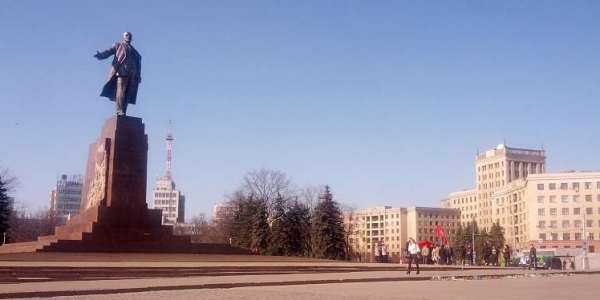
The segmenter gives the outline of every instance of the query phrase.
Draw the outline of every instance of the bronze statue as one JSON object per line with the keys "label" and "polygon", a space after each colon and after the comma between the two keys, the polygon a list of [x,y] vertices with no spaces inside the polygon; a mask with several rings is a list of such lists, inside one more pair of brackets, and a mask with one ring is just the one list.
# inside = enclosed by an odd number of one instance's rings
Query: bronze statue
{"label": "bronze statue", "polygon": [[135,104],[137,95],[138,86],[141,81],[141,56],[131,44],[132,35],[129,31],[123,34],[123,41],[112,44],[109,49],[102,52],[98,52],[93,56],[99,60],[102,60],[114,55],[113,61],[109,70],[109,75],[107,81],[102,90],[101,96],[109,98],[111,101],[115,101],[117,106],[117,115],[125,115],[128,103]]}

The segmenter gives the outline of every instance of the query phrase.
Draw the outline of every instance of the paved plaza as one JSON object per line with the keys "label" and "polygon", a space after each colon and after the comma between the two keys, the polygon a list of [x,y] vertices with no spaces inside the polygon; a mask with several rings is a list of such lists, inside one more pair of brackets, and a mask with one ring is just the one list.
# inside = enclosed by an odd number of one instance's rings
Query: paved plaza
{"label": "paved plaza", "polygon": [[0,298],[5,299],[112,299],[217,299],[221,300],[232,299],[402,299],[563,299],[598,299],[595,293],[600,277],[600,271],[530,271],[517,268],[497,268],[491,267],[475,268],[426,266],[421,269],[421,274],[406,274],[406,265],[365,263],[356,263],[265,257],[222,256],[122,255],[87,254],[74,256],[38,255],[28,257],[0,256],[0,268],[2,275],[0,286]]}

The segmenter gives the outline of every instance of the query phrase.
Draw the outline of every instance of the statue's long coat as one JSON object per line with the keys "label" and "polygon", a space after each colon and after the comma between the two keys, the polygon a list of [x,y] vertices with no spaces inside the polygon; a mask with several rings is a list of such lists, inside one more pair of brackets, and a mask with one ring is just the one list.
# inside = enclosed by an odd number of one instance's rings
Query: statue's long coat
{"label": "statue's long coat", "polygon": [[134,75],[134,83],[132,86],[133,90],[126,93],[131,96],[127,99],[127,103],[134,104],[136,103],[137,93],[138,87],[141,80],[141,56],[133,46],[124,42],[113,43],[110,48],[98,54],[99,59],[105,59],[114,54],[114,57],[109,70],[107,81],[102,90],[101,96],[109,98],[112,102],[116,100],[117,80],[117,74],[126,60],[132,59],[135,65],[136,72]]}

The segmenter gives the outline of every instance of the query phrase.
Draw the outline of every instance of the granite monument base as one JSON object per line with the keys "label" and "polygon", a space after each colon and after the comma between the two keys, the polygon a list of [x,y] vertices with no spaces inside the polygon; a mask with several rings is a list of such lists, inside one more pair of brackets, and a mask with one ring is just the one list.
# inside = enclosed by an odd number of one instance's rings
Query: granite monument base
{"label": "granite monument base", "polygon": [[148,143],[141,118],[122,116],[114,116],[106,121],[99,139],[90,146],[81,204],[82,210],[80,214],[68,220],[65,226],[56,227],[54,236],[39,237],[36,247],[37,252],[145,252],[190,253],[251,254],[249,251],[232,247],[227,244],[205,244],[191,243],[191,236],[173,235],[173,226],[162,226],[162,210],[148,208],[146,202],[147,160]]}

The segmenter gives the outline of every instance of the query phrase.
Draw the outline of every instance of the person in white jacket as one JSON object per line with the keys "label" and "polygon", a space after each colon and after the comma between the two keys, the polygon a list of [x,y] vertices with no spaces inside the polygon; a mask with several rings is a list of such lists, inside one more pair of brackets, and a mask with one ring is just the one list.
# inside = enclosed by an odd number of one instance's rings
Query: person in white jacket
{"label": "person in white jacket", "polygon": [[420,274],[419,264],[419,260],[418,258],[420,251],[419,247],[413,238],[409,238],[408,246],[409,258],[409,264],[407,274],[410,274],[412,265],[412,262],[415,262],[417,269],[417,273],[415,274]]}

